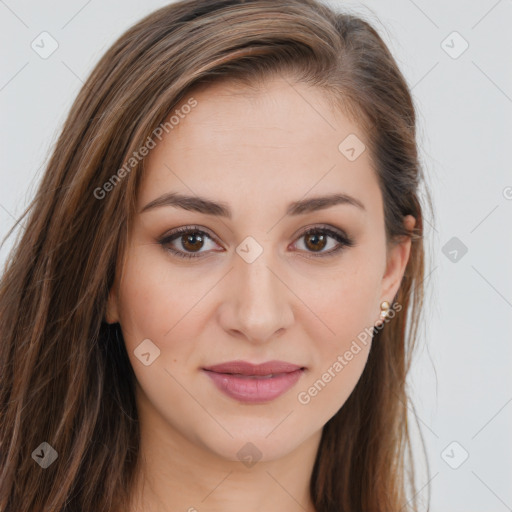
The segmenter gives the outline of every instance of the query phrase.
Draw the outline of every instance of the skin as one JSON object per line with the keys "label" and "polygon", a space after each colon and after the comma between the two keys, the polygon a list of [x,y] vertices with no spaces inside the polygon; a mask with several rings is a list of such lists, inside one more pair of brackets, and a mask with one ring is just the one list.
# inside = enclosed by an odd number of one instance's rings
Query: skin
{"label": "skin", "polygon": [[[337,149],[340,142],[353,132],[364,142],[363,132],[340,112],[332,112],[321,90],[277,76],[254,90],[222,82],[192,91],[198,105],[148,154],[138,199],[138,210],[123,263],[119,267],[108,301],[107,322],[119,322],[137,379],[136,399],[140,419],[142,460],[132,510],[157,511],[314,511],[309,496],[309,482],[323,426],[342,407],[363,372],[371,342],[364,346],[308,404],[299,403],[298,393],[311,387],[351,345],[359,333],[377,323],[382,300],[392,301],[399,287],[410,252],[410,239],[393,246],[386,243],[381,191],[367,151],[351,162]],[[278,359],[307,367],[305,373],[293,388],[274,400],[263,404],[243,404],[221,393],[200,368],[237,359],[258,363]],[[202,196],[231,206],[232,220],[165,205],[140,213],[144,206],[167,191]],[[335,192],[348,194],[363,203],[364,210],[347,203],[297,216],[284,216],[289,202]],[[182,245],[186,238],[179,234],[167,247],[201,255],[190,261],[171,254],[157,241],[173,229],[194,224],[212,236],[201,243]],[[339,245],[331,236],[316,251],[303,228],[324,226],[344,231],[355,244],[329,256],[319,257]],[[254,238],[264,251],[253,263],[247,263],[235,250],[248,235]],[[147,367],[133,353],[144,339],[151,339],[161,354]],[[262,453],[260,461],[248,468],[236,454],[249,441]],[[410,215],[403,220],[410,230],[415,224]]]}

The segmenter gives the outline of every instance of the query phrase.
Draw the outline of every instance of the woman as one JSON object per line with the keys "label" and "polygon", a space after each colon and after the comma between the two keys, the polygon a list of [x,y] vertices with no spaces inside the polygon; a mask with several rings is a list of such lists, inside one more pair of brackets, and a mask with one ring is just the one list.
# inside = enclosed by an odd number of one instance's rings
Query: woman
{"label": "woman", "polygon": [[415,138],[415,112],[407,85],[388,49],[372,27],[360,18],[335,12],[314,0],[185,1],[165,6],[129,29],[102,57],[75,101],[33,202],[24,214],[26,227],[3,273],[0,292],[1,344],[0,511],[113,511],[228,510],[387,511],[416,509],[406,491],[414,476],[404,470],[409,445],[405,383],[420,316],[424,265],[422,210],[418,195],[421,178]]}

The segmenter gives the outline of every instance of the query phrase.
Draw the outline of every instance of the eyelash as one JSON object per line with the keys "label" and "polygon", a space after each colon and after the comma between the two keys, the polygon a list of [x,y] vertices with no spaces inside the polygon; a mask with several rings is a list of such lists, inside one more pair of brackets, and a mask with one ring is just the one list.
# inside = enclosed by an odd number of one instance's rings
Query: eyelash
{"label": "eyelash", "polygon": [[[203,230],[195,226],[187,226],[178,228],[161,238],[158,242],[164,249],[174,255],[184,259],[189,259],[202,258],[201,253],[188,253],[176,250],[167,246],[172,242],[184,234],[199,234],[207,237],[215,241],[213,237]],[[311,252],[309,256],[313,258],[333,256],[338,253],[346,247],[351,247],[355,244],[352,239],[341,232],[338,232],[328,227],[320,226],[308,229],[299,235],[298,239],[311,234],[325,234],[336,240],[340,245],[336,248],[326,252],[320,253]]]}

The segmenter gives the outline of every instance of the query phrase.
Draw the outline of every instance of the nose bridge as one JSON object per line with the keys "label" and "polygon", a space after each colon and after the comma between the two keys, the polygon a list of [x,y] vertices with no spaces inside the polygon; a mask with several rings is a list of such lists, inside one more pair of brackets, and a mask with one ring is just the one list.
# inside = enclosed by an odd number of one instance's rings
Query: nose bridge
{"label": "nose bridge", "polygon": [[230,316],[229,325],[225,325],[228,329],[239,331],[252,341],[264,341],[271,337],[278,331],[288,326],[293,320],[292,306],[287,288],[275,274],[279,275],[278,265],[269,243],[264,249],[261,245],[260,253],[254,260],[246,256],[257,249],[253,241],[249,240],[247,246],[242,242],[238,248],[233,271],[231,277],[234,291],[231,295]]}
{"label": "nose bridge", "polygon": [[255,305],[262,304],[260,305],[268,304],[276,299],[275,295],[279,293],[277,279],[273,272],[269,269],[273,267],[274,259],[270,254],[270,249],[266,249],[255,261],[249,263],[240,258],[235,267],[240,286],[238,295],[244,302],[250,299],[249,304]]}

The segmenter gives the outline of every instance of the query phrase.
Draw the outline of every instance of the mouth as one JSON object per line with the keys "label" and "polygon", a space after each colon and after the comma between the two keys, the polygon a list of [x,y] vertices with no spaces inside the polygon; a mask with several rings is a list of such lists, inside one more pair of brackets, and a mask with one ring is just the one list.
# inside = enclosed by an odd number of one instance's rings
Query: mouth
{"label": "mouth", "polygon": [[268,402],[282,395],[294,386],[305,371],[305,367],[281,361],[271,361],[257,365],[243,361],[233,361],[212,366],[201,369],[212,380],[216,388],[231,398],[244,403],[261,403]]}

